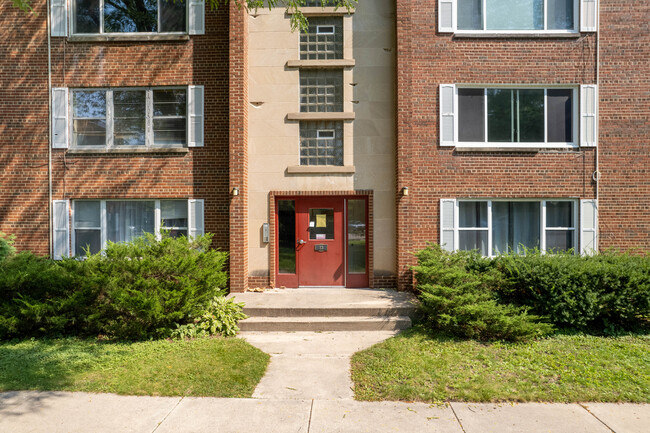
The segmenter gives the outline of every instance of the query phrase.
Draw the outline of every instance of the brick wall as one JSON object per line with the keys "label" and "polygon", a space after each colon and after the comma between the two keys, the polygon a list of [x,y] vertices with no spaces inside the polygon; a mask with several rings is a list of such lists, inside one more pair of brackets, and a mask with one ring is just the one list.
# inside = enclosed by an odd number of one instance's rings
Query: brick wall
{"label": "brick wall", "polygon": [[599,191],[600,223],[600,248],[637,248],[650,250],[650,1],[632,2],[621,0],[603,0],[601,4],[600,39],[600,130],[599,167],[602,174]]}
{"label": "brick wall", "polygon": [[[413,283],[409,267],[415,262],[411,252],[422,248],[430,241],[439,242],[440,220],[439,199],[444,198],[479,197],[502,198],[518,197],[523,198],[594,198],[596,184],[591,180],[595,165],[595,149],[583,148],[575,151],[505,152],[483,152],[461,153],[439,145],[439,85],[457,83],[490,84],[594,84],[596,79],[596,35],[584,33],[578,37],[546,38],[463,38],[437,33],[437,2],[418,0],[398,1],[397,14],[398,65],[398,146],[397,150],[398,198],[398,256],[399,288],[407,288]],[[399,188],[409,186],[409,196],[399,196]]]}
{"label": "brick wall", "polygon": [[236,292],[243,292],[248,286],[248,181],[248,43],[247,39],[248,29],[248,13],[233,3],[230,6],[230,45],[229,120],[229,174],[230,180],[229,189],[238,188],[239,195],[230,197],[230,290]]}
{"label": "brick wall", "polygon": [[48,254],[48,111],[47,68],[46,11],[44,2],[32,5],[38,15],[25,13],[13,7],[11,2],[1,2],[0,7],[0,85],[0,231],[17,235],[16,246],[20,249],[30,249],[39,254]]}
{"label": "brick wall", "polygon": [[[228,251],[230,240],[229,164],[230,86],[229,55],[230,35],[237,32],[229,28],[228,9],[211,10],[208,6],[206,10],[206,34],[179,41],[129,42],[74,42],[65,38],[52,38],[52,87],[97,87],[185,85],[205,85],[205,145],[201,148],[191,148],[185,153],[107,154],[78,154],[62,149],[54,149],[52,154],[53,199],[108,198],[200,198],[205,200],[205,231],[215,233],[214,246]],[[43,4],[37,6],[38,17],[23,13],[3,3],[0,9],[3,24],[0,36],[1,51],[15,58],[14,62],[1,61],[0,88],[0,160],[2,167],[0,198],[0,230],[16,234],[18,247],[42,254],[48,254],[47,178],[48,156],[48,105],[46,11]]]}

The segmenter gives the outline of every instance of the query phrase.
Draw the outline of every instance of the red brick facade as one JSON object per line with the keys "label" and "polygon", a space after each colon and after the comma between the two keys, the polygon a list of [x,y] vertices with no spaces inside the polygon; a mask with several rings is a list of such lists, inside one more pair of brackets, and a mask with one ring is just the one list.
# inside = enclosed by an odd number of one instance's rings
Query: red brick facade
{"label": "red brick facade", "polygon": [[[398,190],[398,262],[399,286],[405,288],[412,284],[410,267],[415,261],[411,253],[440,238],[440,199],[473,197],[496,198],[596,198],[597,186],[592,179],[598,150],[600,171],[599,205],[600,247],[633,247],[650,248],[650,181],[648,177],[648,153],[650,149],[650,33],[648,28],[649,6],[643,3],[601,0],[600,55],[600,149],[582,147],[573,151],[505,152],[481,152],[463,153],[439,145],[439,84],[595,84],[597,79],[597,33],[582,33],[577,37],[463,38],[437,32],[437,2],[419,0],[397,1],[398,79],[398,139],[397,162]],[[399,197],[399,189],[406,186],[410,188],[408,197]]]}
{"label": "red brick facade", "polygon": [[[650,3],[619,0],[600,0],[600,32],[558,37],[458,37],[437,32],[438,2],[429,0],[397,0],[396,7],[397,61],[397,111],[396,192],[397,210],[397,275],[370,275],[370,286],[409,288],[412,283],[413,252],[440,238],[440,198],[599,198],[599,248],[650,248],[650,47]],[[0,231],[16,235],[16,247],[44,255],[49,253],[50,222],[49,205],[52,199],[191,198],[205,199],[205,231],[215,233],[214,246],[230,252],[231,290],[242,291],[249,286],[273,285],[273,277],[248,277],[248,139],[248,49],[246,12],[233,6],[215,11],[206,8],[205,34],[169,41],[81,41],[60,37],[51,38],[51,87],[96,87],[190,85],[205,85],[205,146],[181,152],[119,153],[80,153],[65,149],[49,149],[48,41],[45,3],[34,4],[36,14],[26,14],[4,1],[0,6],[0,126]],[[439,84],[599,84],[599,148],[583,147],[567,151],[552,150],[533,152],[500,151],[464,152],[439,145]],[[366,194],[372,199],[372,191],[338,191],[333,194]],[[47,163],[51,154],[51,198]],[[600,182],[592,179],[595,171],[600,171]],[[370,241],[370,270],[374,252]],[[407,197],[401,193],[403,187],[410,188]],[[270,216],[275,201],[270,197]],[[271,270],[275,266],[271,247]]]}
{"label": "red brick facade", "polygon": [[[234,103],[243,108],[244,93],[239,92],[239,99],[232,99],[230,65],[245,68],[241,61],[230,62],[230,34],[241,35],[241,19],[235,29],[230,29],[227,9],[212,11],[208,8],[206,12],[206,34],[187,37],[177,41],[76,42],[71,38],[51,37],[52,87],[104,87],[205,85],[205,145],[179,153],[152,152],[127,154],[105,153],[78,153],[71,149],[52,149],[52,199],[119,199],[166,198],[175,199],[196,198],[205,200],[205,232],[214,233],[214,245],[226,251],[230,245],[230,160],[229,137],[242,137],[243,130],[232,130],[236,122],[228,105]],[[22,12],[4,3],[0,9],[4,25],[0,35],[3,53],[9,53],[13,62],[2,61],[0,112],[2,135],[0,139],[0,159],[2,167],[0,206],[0,230],[17,235],[17,248],[30,250],[39,254],[48,254],[48,90],[46,4],[36,6],[37,16]],[[238,59],[245,58],[244,52],[234,52]]]}

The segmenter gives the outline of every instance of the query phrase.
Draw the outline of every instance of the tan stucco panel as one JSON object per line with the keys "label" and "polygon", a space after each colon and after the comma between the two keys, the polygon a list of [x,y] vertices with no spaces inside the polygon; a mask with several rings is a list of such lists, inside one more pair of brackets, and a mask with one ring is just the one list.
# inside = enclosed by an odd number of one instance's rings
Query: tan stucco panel
{"label": "tan stucco panel", "polygon": [[282,8],[271,10],[260,10],[249,17],[249,200],[249,267],[251,275],[268,276],[268,245],[262,242],[261,231],[262,224],[269,222],[269,191],[276,190],[321,191],[374,190],[374,271],[381,274],[395,273],[395,251],[395,61],[394,2],[390,0],[375,0],[371,2],[360,2],[355,13],[344,17],[344,57],[356,59],[356,67],[344,69],[344,111],[355,111],[356,119],[344,123],[344,164],[355,167],[355,174],[287,174],[287,167],[299,165],[299,123],[286,120],[286,114],[299,112],[299,70],[286,67],[288,60],[299,60],[299,32],[291,32],[289,18]]}

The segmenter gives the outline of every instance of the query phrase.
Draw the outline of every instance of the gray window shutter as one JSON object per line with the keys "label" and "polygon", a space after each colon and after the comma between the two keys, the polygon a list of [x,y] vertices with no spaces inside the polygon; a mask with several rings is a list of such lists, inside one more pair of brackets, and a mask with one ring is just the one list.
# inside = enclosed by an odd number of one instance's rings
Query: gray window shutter
{"label": "gray window shutter", "polygon": [[188,202],[188,219],[189,221],[188,234],[191,239],[199,235],[204,235],[204,200],[200,199],[189,199]]}
{"label": "gray window shutter", "polygon": [[440,213],[441,217],[440,228],[440,244],[444,250],[453,251],[456,249],[455,240],[455,223],[456,203],[456,199],[440,199]]}
{"label": "gray window shutter", "polygon": [[67,36],[67,29],[68,25],[67,14],[67,0],[51,0],[50,6],[51,30],[51,36],[56,37],[63,37]]}
{"label": "gray window shutter", "polygon": [[188,142],[189,147],[204,147],[204,86],[188,86],[188,131],[189,135]]}
{"label": "gray window shutter", "polygon": [[440,146],[455,146],[455,85],[451,84],[442,84],[440,87]]}
{"label": "gray window shutter", "polygon": [[581,85],[580,106],[581,119],[580,124],[580,146],[597,146],[598,140],[598,118],[597,114],[598,104],[598,92],[597,85]]}
{"label": "gray window shutter", "polygon": [[438,31],[441,33],[452,33],[455,31],[456,23],[456,0],[438,0]]}
{"label": "gray window shutter", "polygon": [[598,29],[598,5],[597,0],[581,0],[580,9],[580,32],[596,32]]}
{"label": "gray window shutter", "polygon": [[53,244],[53,260],[60,260],[64,257],[69,257],[70,238],[69,233],[69,200],[53,200],[52,214]]}
{"label": "gray window shutter", "polygon": [[68,88],[52,88],[51,115],[51,126],[52,148],[68,148]]}
{"label": "gray window shutter", "polygon": [[205,34],[205,4],[204,0],[189,0],[189,34],[194,35],[201,35]]}
{"label": "gray window shutter", "polygon": [[580,243],[581,247],[580,249],[582,254],[593,255],[598,251],[597,235],[598,221],[597,200],[591,199],[585,199],[580,201],[581,205],[580,210],[580,223],[581,236]]}

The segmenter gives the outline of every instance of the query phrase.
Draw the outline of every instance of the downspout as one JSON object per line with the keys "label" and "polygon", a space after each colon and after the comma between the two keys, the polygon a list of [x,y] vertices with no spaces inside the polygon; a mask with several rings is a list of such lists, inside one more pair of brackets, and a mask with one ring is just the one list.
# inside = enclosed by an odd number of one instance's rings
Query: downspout
{"label": "downspout", "polygon": [[599,169],[599,149],[600,145],[599,136],[600,127],[599,123],[600,99],[600,95],[601,91],[600,86],[600,70],[599,66],[600,60],[600,33],[601,29],[600,16],[600,1],[596,1],[596,19],[597,23],[596,40],[596,60],[595,64],[596,72],[596,81],[597,95],[596,102],[597,106],[595,123],[596,121],[596,135],[595,139],[597,144],[595,148],[595,170],[592,177],[596,184],[595,201],[596,199],[596,221],[595,228],[596,246],[598,245],[600,229],[599,228],[599,187],[599,183],[601,176]]}
{"label": "downspout", "polygon": [[46,10],[47,34],[48,80],[48,93],[47,97],[48,101],[48,217],[49,239],[49,252],[50,258],[54,257],[53,234],[53,200],[52,159],[52,107],[51,94],[52,82],[51,59],[51,23],[50,0],[46,0],[47,12]]}

